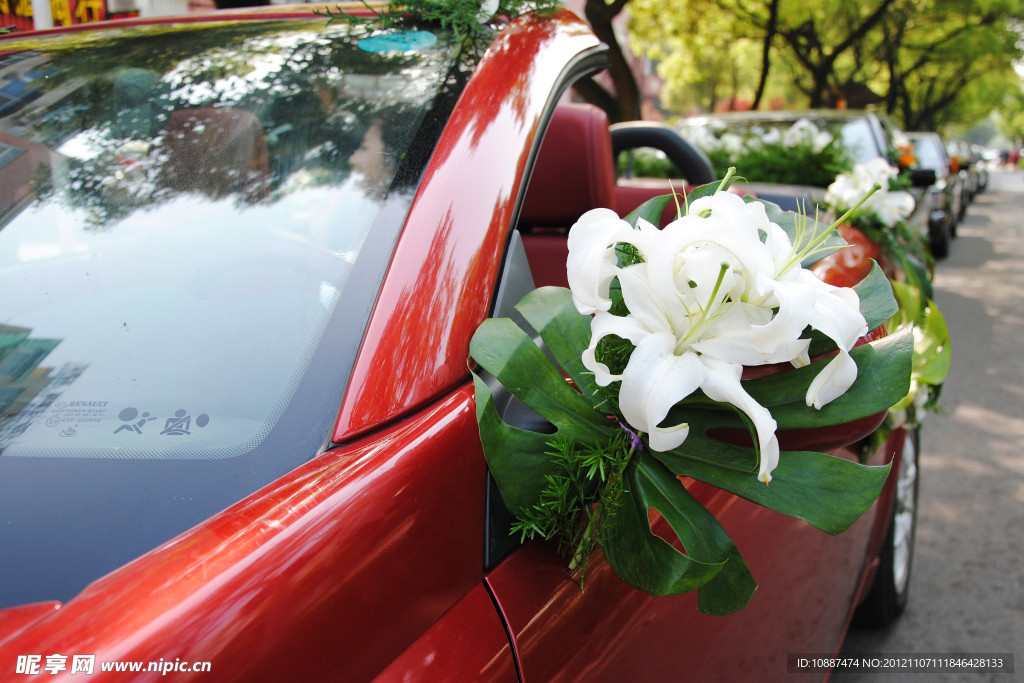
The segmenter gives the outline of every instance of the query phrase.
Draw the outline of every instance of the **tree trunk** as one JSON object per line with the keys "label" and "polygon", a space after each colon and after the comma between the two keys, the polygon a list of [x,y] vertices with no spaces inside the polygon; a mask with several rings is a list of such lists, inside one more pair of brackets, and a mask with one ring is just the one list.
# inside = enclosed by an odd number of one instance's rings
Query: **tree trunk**
{"label": "tree trunk", "polygon": [[596,81],[589,79],[591,83],[582,83],[575,89],[585,100],[605,110],[611,123],[641,119],[641,102],[637,80],[616,37],[612,24],[613,19],[628,5],[628,0],[615,0],[609,4],[604,0],[587,0],[585,7],[586,17],[597,37],[609,47],[610,66],[608,72],[615,92],[610,92]]}
{"label": "tree trunk", "polygon": [[768,20],[762,48],[762,61],[760,77],[754,100],[751,108],[755,110],[759,109],[761,101],[763,97],[769,75],[770,65],[770,54],[772,43],[777,32],[778,20],[779,0],[771,0],[769,7],[769,16]]}

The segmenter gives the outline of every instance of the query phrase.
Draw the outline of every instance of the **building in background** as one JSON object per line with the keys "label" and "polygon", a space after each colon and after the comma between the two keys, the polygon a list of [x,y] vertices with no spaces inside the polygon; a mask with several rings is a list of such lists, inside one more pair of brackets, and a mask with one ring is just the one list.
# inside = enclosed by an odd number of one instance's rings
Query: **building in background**
{"label": "building in background", "polygon": [[16,31],[26,31],[123,18],[139,17],[143,18],[172,15],[185,13],[189,8],[189,0],[0,0],[0,28],[12,27]]}

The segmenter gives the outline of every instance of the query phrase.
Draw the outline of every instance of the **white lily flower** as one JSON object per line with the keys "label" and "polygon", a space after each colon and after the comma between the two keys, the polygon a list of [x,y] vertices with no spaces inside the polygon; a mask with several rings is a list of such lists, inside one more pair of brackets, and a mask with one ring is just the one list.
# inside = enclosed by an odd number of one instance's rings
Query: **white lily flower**
{"label": "white lily flower", "polygon": [[[641,221],[635,230],[608,209],[586,213],[570,231],[568,270],[575,305],[582,314],[593,314],[591,343],[582,359],[601,387],[620,381],[618,399],[623,418],[636,430],[647,433],[651,450],[664,451],[679,447],[689,435],[687,422],[662,425],[671,408],[700,388],[713,401],[728,402],[749,417],[756,431],[760,457],[759,478],[768,484],[779,457],[775,422],[769,411],[747,394],[740,381],[743,366],[783,362],[807,365],[809,340],[800,337],[809,325],[834,340],[840,351],[813,382],[806,396],[807,404],[820,408],[846,391],[856,378],[857,367],[848,351],[867,329],[854,291],[828,286],[799,263],[817,244],[819,235],[806,235],[794,246],[784,230],[769,220],[763,205],[723,191],[691,202],[687,213],[661,230]],[[621,374],[615,374],[596,357],[597,344],[612,334],[630,341],[635,346]],[[609,286],[617,277],[628,315],[612,315]],[[632,245],[643,261],[619,267],[615,249],[621,243]]]}
{"label": "white lily flower", "polygon": [[826,191],[825,202],[840,212],[853,206],[859,201],[877,184],[883,189],[874,193],[863,203],[859,211],[866,214],[874,213],[881,222],[888,226],[892,226],[911,215],[915,207],[915,201],[912,195],[903,191],[888,191],[889,182],[898,175],[898,170],[883,159],[877,158],[869,162],[856,165],[852,173],[840,174]]}
{"label": "white lily flower", "polygon": [[618,241],[617,234],[627,238],[634,230],[611,209],[594,209],[584,214],[569,231],[568,242],[567,279],[573,295],[574,304],[581,313],[590,314],[600,310],[608,310],[611,304],[608,294],[608,286],[616,274],[617,260],[613,249],[608,249]]}
{"label": "white lily flower", "polygon": [[478,23],[484,24],[490,20],[498,10],[499,0],[483,0],[481,4],[481,8],[476,17]]}
{"label": "white lily flower", "polygon": [[772,127],[772,128],[759,137],[763,145],[776,145],[781,143],[783,139],[783,132],[777,127]]}
{"label": "white lily flower", "polygon": [[807,405],[819,409],[840,396],[853,384],[857,376],[857,365],[847,350],[840,348],[838,355],[817,375],[810,385],[806,397]]}

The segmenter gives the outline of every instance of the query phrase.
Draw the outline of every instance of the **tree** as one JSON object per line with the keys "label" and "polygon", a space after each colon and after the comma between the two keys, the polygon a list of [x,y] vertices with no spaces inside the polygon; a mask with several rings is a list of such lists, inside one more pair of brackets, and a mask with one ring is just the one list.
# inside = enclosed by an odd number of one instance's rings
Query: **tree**
{"label": "tree", "polygon": [[[730,13],[721,11],[717,0],[634,0],[630,6],[630,37],[634,51],[645,54],[658,62],[658,71],[664,82],[662,97],[663,105],[669,109],[684,110],[695,104],[704,110],[716,110],[724,102],[726,108],[734,108],[741,102],[748,106],[758,87],[758,62],[762,53],[762,41],[752,28]],[[762,59],[761,73],[767,73]]]}
{"label": "tree", "polygon": [[1017,89],[1009,91],[1004,95],[1004,99],[998,111],[999,128],[1003,135],[1019,147],[1024,141],[1024,92],[1019,83]]}
{"label": "tree", "polygon": [[889,113],[910,129],[936,129],[953,120],[979,120],[1004,103],[1003,93],[1019,82],[1012,65],[1021,58],[1023,0],[825,0],[633,0],[631,29],[635,48],[660,61],[659,72],[666,81],[664,105],[682,111],[694,105],[713,110],[720,107],[724,89],[732,102],[749,97],[753,109],[762,106],[771,93],[782,94],[793,107],[850,106],[884,103]]}
{"label": "tree", "polygon": [[[845,0],[820,0],[816,2],[788,0],[634,0],[633,11],[637,19],[633,24],[640,46],[656,51],[715,49],[719,51],[741,41],[756,45],[759,58],[753,101],[760,105],[768,88],[773,52],[783,57],[797,86],[806,96],[811,107],[835,104],[842,96],[844,87],[853,81],[865,62],[852,56],[868,34],[876,28],[895,0],[875,0],[863,3],[852,3]],[[754,78],[752,69],[745,76],[747,80]],[[665,21],[670,16],[676,20]]]}
{"label": "tree", "polygon": [[1020,0],[990,0],[984,3],[968,0],[916,1],[903,0],[883,22],[879,38],[878,53],[888,67],[887,110],[911,130],[936,130],[953,121],[972,123],[990,114],[1002,102],[1002,93],[1019,81],[1013,69],[1014,62],[1021,58],[1020,31],[1008,18],[1022,11]]}

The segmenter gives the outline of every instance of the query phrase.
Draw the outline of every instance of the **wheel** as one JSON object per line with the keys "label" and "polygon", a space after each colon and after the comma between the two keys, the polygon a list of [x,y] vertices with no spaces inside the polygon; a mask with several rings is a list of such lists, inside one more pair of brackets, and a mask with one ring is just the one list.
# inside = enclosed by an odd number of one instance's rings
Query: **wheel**
{"label": "wheel", "polygon": [[876,576],[866,598],[856,610],[854,621],[857,625],[877,628],[889,626],[900,616],[906,607],[913,556],[917,517],[919,458],[919,431],[907,432],[897,478],[895,497],[885,540],[879,556],[880,561]]}
{"label": "wheel", "polygon": [[951,233],[950,221],[946,220],[939,223],[929,223],[929,238],[931,254],[937,261],[946,258],[949,254],[950,249]]}

